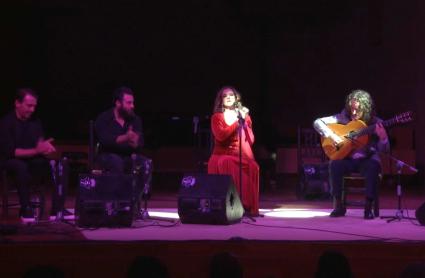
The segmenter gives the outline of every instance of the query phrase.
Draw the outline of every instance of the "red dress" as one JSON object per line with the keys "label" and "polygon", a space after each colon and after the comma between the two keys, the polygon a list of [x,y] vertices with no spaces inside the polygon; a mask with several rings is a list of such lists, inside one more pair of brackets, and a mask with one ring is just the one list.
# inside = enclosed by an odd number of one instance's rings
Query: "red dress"
{"label": "red dress", "polygon": [[[223,113],[215,113],[211,119],[211,127],[215,143],[213,152],[208,163],[208,174],[227,174],[232,176],[239,193],[241,193],[240,183],[239,162],[239,147],[238,120],[229,126],[225,121]],[[242,183],[243,181],[242,201],[244,208],[253,215],[258,215],[259,211],[259,167],[254,158],[251,147],[254,141],[254,136],[252,130],[252,121],[248,114],[245,120],[245,126],[242,133]]]}

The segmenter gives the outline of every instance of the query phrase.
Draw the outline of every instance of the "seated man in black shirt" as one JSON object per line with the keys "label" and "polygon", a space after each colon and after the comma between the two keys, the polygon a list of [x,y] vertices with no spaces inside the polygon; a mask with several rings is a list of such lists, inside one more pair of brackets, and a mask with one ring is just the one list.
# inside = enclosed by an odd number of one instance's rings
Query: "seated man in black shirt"
{"label": "seated man in black shirt", "polygon": [[143,186],[143,196],[147,198],[149,194],[152,171],[152,161],[141,155],[142,148],[144,143],[143,136],[141,119],[134,112],[134,92],[129,88],[125,87],[121,87],[115,90],[113,99],[114,107],[100,114],[95,121],[95,130],[97,138],[100,144],[97,162],[100,167],[107,172],[119,174],[124,174],[134,172],[140,173],[139,178],[137,197],[139,201],[141,191]]}
{"label": "seated man in black shirt", "polygon": [[52,143],[53,139],[44,139],[43,129],[40,120],[32,116],[37,106],[38,97],[34,91],[28,88],[18,89],[15,99],[15,109],[9,113],[0,120],[0,156],[6,170],[16,178],[20,204],[20,215],[23,220],[30,220],[34,218],[33,208],[30,205],[29,182],[35,178],[50,178],[50,166],[46,156],[56,151]]}

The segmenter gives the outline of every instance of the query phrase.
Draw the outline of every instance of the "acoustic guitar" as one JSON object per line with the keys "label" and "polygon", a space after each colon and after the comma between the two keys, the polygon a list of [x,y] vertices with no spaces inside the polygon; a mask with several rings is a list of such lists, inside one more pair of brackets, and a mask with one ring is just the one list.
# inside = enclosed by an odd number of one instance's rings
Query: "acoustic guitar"
{"label": "acoustic guitar", "polygon": [[[354,120],[345,125],[341,124],[329,124],[328,127],[343,140],[341,143],[337,144],[331,139],[322,137],[321,144],[324,152],[328,157],[331,160],[343,159],[353,151],[364,147],[369,142],[369,135],[375,131],[375,124],[368,126],[361,120]],[[383,121],[382,123],[384,127],[390,127],[394,125],[405,123],[413,121],[412,112],[408,111],[400,114],[388,120]]]}

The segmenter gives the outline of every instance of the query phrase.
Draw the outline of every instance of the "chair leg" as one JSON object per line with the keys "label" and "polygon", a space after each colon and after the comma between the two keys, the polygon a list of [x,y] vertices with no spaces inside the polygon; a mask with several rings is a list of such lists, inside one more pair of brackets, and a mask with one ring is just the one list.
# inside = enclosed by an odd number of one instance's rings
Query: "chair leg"
{"label": "chair leg", "polygon": [[5,172],[2,172],[2,183],[3,187],[2,204],[2,212],[4,217],[7,217],[8,215],[8,184],[7,177]]}

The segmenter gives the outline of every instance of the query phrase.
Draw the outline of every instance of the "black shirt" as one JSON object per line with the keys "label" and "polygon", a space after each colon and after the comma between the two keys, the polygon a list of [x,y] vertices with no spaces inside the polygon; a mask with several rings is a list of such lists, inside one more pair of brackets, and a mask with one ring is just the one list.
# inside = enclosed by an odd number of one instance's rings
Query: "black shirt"
{"label": "black shirt", "polygon": [[15,149],[20,148],[25,149],[29,149],[37,147],[38,140],[44,136],[41,121],[37,118],[31,118],[27,120],[23,121],[17,118],[15,110],[13,110],[2,118],[0,121],[0,158],[5,159],[10,159],[15,157]]}
{"label": "black shirt", "polygon": [[[95,129],[97,138],[100,144],[99,152],[103,152],[114,153],[120,155],[130,155],[133,153],[140,153],[143,145],[143,140],[142,125],[140,117],[136,115],[130,119],[127,119],[122,127],[115,119],[113,109],[109,109],[98,116],[95,122]],[[130,126],[132,126],[134,132],[139,133],[139,143],[137,148],[134,148],[127,143],[119,144],[115,142],[118,136],[125,134]]]}

